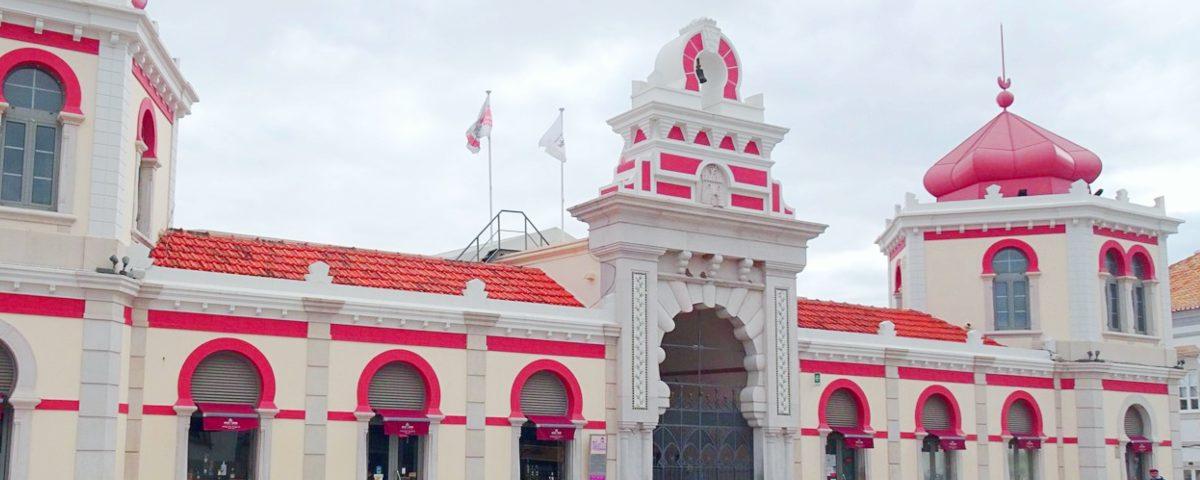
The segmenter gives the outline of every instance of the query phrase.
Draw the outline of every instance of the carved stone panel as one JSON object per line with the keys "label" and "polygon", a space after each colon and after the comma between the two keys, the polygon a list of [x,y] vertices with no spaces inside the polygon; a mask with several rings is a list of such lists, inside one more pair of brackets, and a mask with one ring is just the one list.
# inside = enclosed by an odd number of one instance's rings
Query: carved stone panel
{"label": "carved stone panel", "polygon": [[648,299],[647,280],[647,272],[632,272],[632,306],[631,313],[632,317],[630,337],[631,344],[632,374],[632,409],[643,410],[648,409],[648,338],[648,312],[647,307]]}
{"label": "carved stone panel", "polygon": [[775,320],[775,368],[777,391],[777,414],[782,415],[790,415],[791,407],[791,362],[789,334],[792,328],[788,319],[790,297],[788,289],[783,288],[775,288],[775,297],[774,314]]}

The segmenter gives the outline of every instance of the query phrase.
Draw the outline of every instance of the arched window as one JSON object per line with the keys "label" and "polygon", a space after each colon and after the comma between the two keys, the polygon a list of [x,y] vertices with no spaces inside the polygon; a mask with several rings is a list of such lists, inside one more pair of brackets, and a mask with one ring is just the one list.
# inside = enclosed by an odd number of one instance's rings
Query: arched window
{"label": "arched window", "polygon": [[1009,479],[1014,480],[1031,480],[1035,479],[1036,461],[1036,456],[1041,446],[1041,439],[1035,425],[1037,420],[1036,413],[1033,406],[1026,399],[1018,399],[1011,402],[1005,416],[1005,428],[1012,437],[1009,441],[1008,446]]}
{"label": "arched window", "polygon": [[1115,249],[1109,249],[1105,254],[1104,260],[1105,272],[1108,274],[1105,280],[1105,290],[1107,314],[1107,324],[1109,329],[1113,331],[1120,331],[1122,327],[1122,322],[1120,292],[1120,288],[1118,284],[1117,278],[1122,274],[1120,253]]}
{"label": "arched window", "polygon": [[1127,479],[1132,480],[1139,480],[1148,477],[1148,471],[1150,467],[1153,444],[1147,437],[1144,414],[1142,410],[1135,406],[1131,406],[1125,412],[1123,422],[1125,434],[1129,441],[1125,450],[1125,460]]}
{"label": "arched window", "polygon": [[64,101],[63,87],[52,74],[36,66],[24,66],[12,70],[3,81],[3,95],[9,105],[3,116],[3,153],[0,162],[0,204],[47,209],[53,208],[56,195],[60,132],[57,114],[62,110]]}
{"label": "arched window", "polygon": [[190,394],[198,409],[190,421],[187,470],[190,478],[251,478],[256,446],[256,432],[259,426],[259,418],[256,410],[262,395],[262,382],[258,371],[252,362],[242,355],[231,351],[219,351],[203,359],[192,374]]}
{"label": "arched window", "polygon": [[6,345],[0,343],[0,416],[0,465],[0,479],[9,479],[8,464],[8,458],[12,449],[10,445],[12,437],[12,423],[13,411],[9,403],[9,399],[16,385],[17,369],[15,358]]}
{"label": "arched window", "polygon": [[873,436],[866,432],[865,420],[860,413],[863,409],[859,399],[849,388],[836,388],[824,403],[824,420],[832,432],[827,436],[825,449],[826,461],[832,463],[826,465],[826,471],[836,472],[838,480],[857,480],[865,477],[864,453],[860,450],[873,448]]}
{"label": "arched window", "polygon": [[1132,267],[1135,282],[1132,289],[1132,299],[1134,311],[1134,329],[1136,333],[1145,334],[1149,333],[1148,323],[1149,323],[1146,286],[1146,282],[1149,278],[1149,270],[1145,256],[1139,254],[1133,256]]}
{"label": "arched window", "polygon": [[368,442],[367,465],[372,474],[383,474],[385,479],[425,478],[421,453],[423,436],[429,432],[429,422],[426,416],[427,404],[426,392],[427,386],[420,372],[407,362],[396,361],[387,364],[375,372],[370,381],[368,395],[369,406],[377,413],[368,426]]}
{"label": "arched window", "polygon": [[151,220],[154,189],[154,172],[157,167],[157,134],[153,106],[147,97],[140,108],[138,138],[143,148],[141,160],[137,168],[135,214],[135,229],[143,234],[147,235],[151,234]]}
{"label": "arched window", "polygon": [[1029,295],[1029,282],[1028,277],[1029,261],[1024,252],[1016,248],[1003,248],[992,257],[992,270],[996,275],[993,280],[993,303],[995,330],[1017,330],[1030,328]]}
{"label": "arched window", "polygon": [[519,438],[520,478],[566,478],[567,450],[562,441],[574,439],[575,426],[570,422],[568,407],[568,395],[566,387],[560,378],[552,372],[543,370],[533,374],[525,382],[520,391],[520,409],[529,421],[522,427]]}
{"label": "arched window", "polygon": [[955,451],[965,449],[965,438],[957,433],[957,420],[954,409],[949,400],[942,394],[936,393],[927,397],[921,406],[920,418],[921,426],[927,434],[922,443],[920,462],[923,480],[941,480],[955,478]]}

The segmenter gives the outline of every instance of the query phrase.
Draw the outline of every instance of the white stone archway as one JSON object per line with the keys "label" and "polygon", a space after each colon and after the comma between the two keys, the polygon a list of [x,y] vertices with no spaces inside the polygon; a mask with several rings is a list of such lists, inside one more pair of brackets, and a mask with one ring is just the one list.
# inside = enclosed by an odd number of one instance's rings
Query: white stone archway
{"label": "white stone archway", "polygon": [[42,401],[36,387],[38,371],[36,359],[32,348],[22,334],[10,324],[0,319],[0,340],[12,353],[16,366],[16,382],[8,401],[13,409],[11,438],[8,462],[10,480],[24,480],[28,479],[30,448],[30,436],[32,429],[32,416],[34,408]]}

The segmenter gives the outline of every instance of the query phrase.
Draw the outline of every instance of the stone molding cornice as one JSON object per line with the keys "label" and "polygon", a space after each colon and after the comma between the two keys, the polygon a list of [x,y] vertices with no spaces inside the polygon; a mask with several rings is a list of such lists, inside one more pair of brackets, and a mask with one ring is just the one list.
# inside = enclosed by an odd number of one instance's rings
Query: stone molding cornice
{"label": "stone molding cornice", "polygon": [[601,246],[591,249],[591,253],[601,262],[610,262],[610,261],[623,258],[644,261],[655,262],[663,255],[667,252],[666,248],[659,247],[626,242],[616,242],[611,244]]}

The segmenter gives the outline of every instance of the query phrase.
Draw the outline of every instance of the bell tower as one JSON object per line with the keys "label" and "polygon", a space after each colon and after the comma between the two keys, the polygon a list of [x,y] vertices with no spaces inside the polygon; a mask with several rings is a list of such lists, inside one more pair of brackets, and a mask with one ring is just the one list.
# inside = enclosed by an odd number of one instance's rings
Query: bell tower
{"label": "bell tower", "polygon": [[[611,182],[602,187],[597,198],[571,208],[571,213],[589,226],[589,250],[601,263],[601,288],[621,327],[615,390],[619,478],[652,478],[657,471],[668,475],[683,463],[675,430],[698,427],[681,424],[671,410],[686,408],[688,395],[702,394],[721,400],[706,408],[728,408],[731,424],[719,426],[746,440],[730,445],[728,469],[761,478],[791,478],[793,439],[799,432],[797,339],[795,277],[804,268],[807,241],[821,234],[826,226],[797,220],[782,197],[782,183],[771,175],[772,153],[788,129],[765,123],[762,95],[744,97],[741,90],[744,77],[741,56],[712,19],[692,21],[659,51],[653,72],[643,81],[632,82],[631,108],[608,122],[625,144]],[[701,360],[687,351],[711,351]]]}

